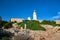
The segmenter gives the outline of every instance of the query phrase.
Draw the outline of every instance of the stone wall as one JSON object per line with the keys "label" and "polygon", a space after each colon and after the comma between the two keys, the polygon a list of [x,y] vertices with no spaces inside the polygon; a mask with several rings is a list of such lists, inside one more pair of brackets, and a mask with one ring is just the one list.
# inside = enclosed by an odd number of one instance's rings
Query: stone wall
{"label": "stone wall", "polygon": [[23,19],[17,18],[11,18],[11,22],[15,22],[16,21],[18,23],[23,21]]}

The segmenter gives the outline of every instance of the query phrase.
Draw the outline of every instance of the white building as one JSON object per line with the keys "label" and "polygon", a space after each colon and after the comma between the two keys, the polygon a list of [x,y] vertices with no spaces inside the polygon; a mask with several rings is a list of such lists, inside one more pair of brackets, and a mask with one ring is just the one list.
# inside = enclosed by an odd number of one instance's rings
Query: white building
{"label": "white building", "polygon": [[33,20],[37,20],[37,18],[36,11],[34,9],[33,16]]}
{"label": "white building", "polygon": [[28,16],[28,20],[31,20],[30,16],[29,18]]}

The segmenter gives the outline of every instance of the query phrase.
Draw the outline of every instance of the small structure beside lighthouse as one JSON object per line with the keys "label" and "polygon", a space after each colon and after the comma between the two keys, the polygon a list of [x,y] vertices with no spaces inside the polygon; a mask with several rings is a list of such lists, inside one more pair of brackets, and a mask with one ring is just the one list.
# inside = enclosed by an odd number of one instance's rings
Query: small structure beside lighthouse
{"label": "small structure beside lighthouse", "polygon": [[30,16],[29,18],[28,16],[28,20],[31,20]]}

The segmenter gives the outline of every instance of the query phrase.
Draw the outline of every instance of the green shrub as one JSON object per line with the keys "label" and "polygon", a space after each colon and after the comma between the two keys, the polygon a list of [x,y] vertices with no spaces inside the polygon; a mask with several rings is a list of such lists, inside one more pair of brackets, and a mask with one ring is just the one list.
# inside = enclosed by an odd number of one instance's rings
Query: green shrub
{"label": "green shrub", "polygon": [[2,37],[2,40],[10,40],[9,37]]}
{"label": "green shrub", "polygon": [[28,29],[35,30],[41,30],[45,31],[46,29],[40,25],[40,22],[35,20],[26,20],[23,22],[18,24],[24,27],[25,22],[27,26],[26,28]]}
{"label": "green shrub", "polygon": [[19,27],[23,27],[24,29],[24,22],[21,22],[17,24],[21,26]]}
{"label": "green shrub", "polygon": [[45,20],[44,20],[39,24],[45,24],[46,26],[46,24],[54,26],[57,26],[55,21]]}
{"label": "green shrub", "polygon": [[4,26],[5,29],[11,28],[12,27],[12,23],[6,23]]}

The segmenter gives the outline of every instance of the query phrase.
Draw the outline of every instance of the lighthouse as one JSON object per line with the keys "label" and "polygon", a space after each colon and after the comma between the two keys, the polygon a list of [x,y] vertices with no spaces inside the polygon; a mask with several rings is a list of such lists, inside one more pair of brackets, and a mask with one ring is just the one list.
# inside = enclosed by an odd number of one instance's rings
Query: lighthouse
{"label": "lighthouse", "polygon": [[33,20],[37,20],[37,15],[35,10],[34,9],[33,16]]}

